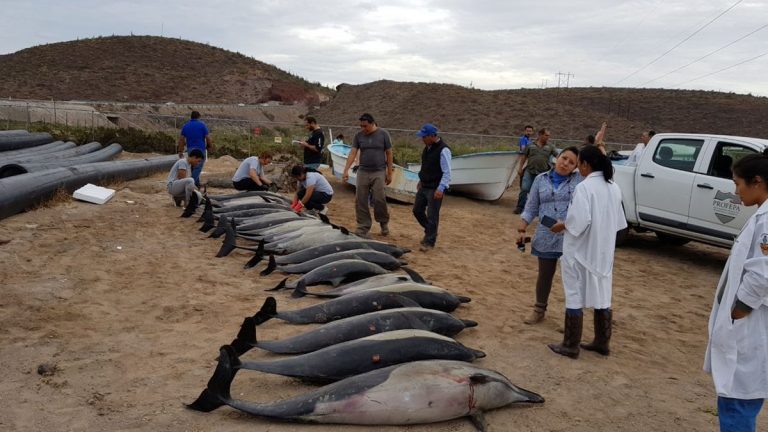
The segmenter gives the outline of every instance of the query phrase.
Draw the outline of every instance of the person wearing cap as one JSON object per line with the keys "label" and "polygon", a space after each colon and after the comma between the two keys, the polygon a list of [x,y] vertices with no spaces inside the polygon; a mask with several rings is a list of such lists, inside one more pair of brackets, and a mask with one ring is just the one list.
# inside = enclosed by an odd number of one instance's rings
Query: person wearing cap
{"label": "person wearing cap", "polygon": [[365,113],[359,118],[361,130],[354,137],[351,150],[344,168],[342,178],[344,182],[348,182],[350,166],[355,162],[358,152],[360,156],[356,180],[356,220],[357,224],[356,235],[367,238],[372,224],[368,202],[369,192],[373,197],[374,217],[381,227],[381,235],[385,236],[389,235],[389,212],[387,206],[385,192],[385,186],[391,183],[393,171],[393,156],[391,139],[389,133],[377,126],[371,114]]}
{"label": "person wearing cap", "polygon": [[208,128],[204,122],[200,120],[201,114],[197,111],[192,111],[188,122],[183,125],[178,141],[178,151],[179,159],[183,159],[185,149],[188,154],[194,149],[200,150],[203,156],[201,162],[192,168],[191,176],[194,180],[195,186],[200,187],[200,175],[203,169],[208,151],[213,151],[213,145]]}
{"label": "person wearing cap", "polygon": [[316,210],[321,214],[327,214],[327,207],[324,205],[331,201],[333,194],[333,189],[325,177],[320,173],[310,169],[302,164],[297,164],[290,169],[291,176],[298,181],[298,189],[294,199],[293,209],[298,212],[305,208],[309,210]]}
{"label": "person wearing cap", "polygon": [[432,124],[427,123],[415,134],[422,139],[425,146],[421,158],[421,169],[419,173],[419,180],[416,197],[413,208],[413,213],[417,221],[424,229],[425,234],[420,245],[420,250],[425,252],[434,248],[437,237],[440,210],[444,193],[450,184],[451,176],[451,150],[438,135],[438,129]]}

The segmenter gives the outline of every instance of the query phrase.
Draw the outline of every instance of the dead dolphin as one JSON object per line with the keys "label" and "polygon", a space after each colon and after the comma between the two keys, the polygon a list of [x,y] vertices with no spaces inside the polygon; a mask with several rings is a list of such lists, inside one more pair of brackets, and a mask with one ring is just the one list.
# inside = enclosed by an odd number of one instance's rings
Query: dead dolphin
{"label": "dead dolphin", "polygon": [[[276,256],[275,260],[277,264],[296,264],[330,254],[343,251],[355,249],[370,249],[386,253],[398,258],[411,250],[390,244],[378,241],[359,239],[361,238],[351,238],[343,240],[315,246],[286,255],[282,256]],[[263,254],[256,254],[245,266],[250,268],[262,260]]]}
{"label": "dead dolphin", "polygon": [[324,323],[381,310],[408,307],[421,307],[418,303],[406,297],[395,294],[376,292],[364,292],[334,299],[302,309],[290,311],[278,312],[276,300],[272,297],[267,298],[261,308],[253,317],[257,322],[262,323],[272,318],[276,318],[296,324]]}
{"label": "dead dolphin", "polygon": [[232,399],[230,388],[237,371],[236,355],[231,347],[225,346],[220,351],[219,363],[212,377],[198,399],[187,407],[208,413],[225,404],[252,415],[286,421],[340,424],[378,425],[400,425],[434,423],[469,416],[478,430],[485,430],[484,412],[515,403],[544,403],[544,398],[533,392],[517,387],[500,373],[465,362],[448,360],[425,360],[396,365],[347,378],[305,394],[273,403],[256,403]]}
{"label": "dead dolphin", "polygon": [[466,328],[478,326],[475,321],[459,319],[448,313],[419,307],[410,307],[376,311],[331,322],[312,330],[285,339],[273,341],[257,341],[256,332],[257,322],[251,316],[245,319],[237,336],[231,344],[239,356],[254,347],[280,354],[302,354],[347,341],[357,339],[379,333],[404,329],[421,329],[448,336],[454,336]]}
{"label": "dead dolphin", "polygon": [[285,288],[294,289],[301,283],[305,285],[314,285],[329,281],[333,286],[337,286],[344,281],[355,281],[370,276],[383,274],[389,271],[376,264],[359,259],[341,259],[320,266],[310,271],[295,281],[287,282],[287,278],[283,280],[275,287],[267,291],[277,290]]}
{"label": "dead dolphin", "polygon": [[470,297],[458,296],[442,288],[430,285],[412,282],[406,282],[402,283],[397,283],[389,286],[369,287],[364,290],[350,290],[351,292],[332,293],[322,292],[309,293],[304,284],[298,285],[292,295],[294,297],[302,297],[309,294],[319,297],[328,298],[337,298],[367,292],[377,291],[384,293],[390,293],[405,296],[417,302],[422,306],[449,312],[455,309],[461,303],[467,303],[471,301]]}
{"label": "dead dolphin", "polygon": [[424,330],[405,329],[381,333],[329,346],[313,352],[276,360],[262,361],[240,361],[239,368],[286,376],[314,382],[332,382],[373,370],[408,362],[433,359],[465,361],[471,362],[478,358],[485,357],[485,353],[465,346],[451,338]]}
{"label": "dead dolphin", "polygon": [[263,276],[270,274],[275,270],[285,273],[294,274],[307,273],[326,264],[344,259],[356,259],[365,261],[376,264],[387,270],[396,270],[406,263],[386,253],[376,251],[369,249],[353,249],[353,250],[338,252],[320,257],[301,263],[295,264],[277,265],[274,255],[270,255],[269,266],[260,274]]}

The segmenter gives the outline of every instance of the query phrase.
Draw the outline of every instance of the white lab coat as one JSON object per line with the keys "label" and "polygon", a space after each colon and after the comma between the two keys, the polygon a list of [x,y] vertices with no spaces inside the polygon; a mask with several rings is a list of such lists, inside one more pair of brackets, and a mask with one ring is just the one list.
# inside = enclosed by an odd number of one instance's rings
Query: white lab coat
{"label": "white lab coat", "polygon": [[639,160],[643,153],[645,148],[645,144],[641,143],[638,143],[633,151],[627,160],[627,164],[631,164],[636,165],[639,161]]}
{"label": "white lab coat", "polygon": [[585,178],[575,189],[573,197],[567,213],[561,262],[561,271],[566,300],[566,309],[580,309],[585,307],[603,309],[611,307],[612,275],[616,235],[617,231],[628,227],[622,207],[621,191],[615,183],[606,183],[602,172],[594,172]]}
{"label": "white lab coat", "polygon": [[[768,399],[768,201],[758,208],[757,212],[749,219],[736,240],[719,282],[709,322],[709,340],[705,357],[704,370],[712,374],[716,392],[720,396],[739,399]],[[731,311],[737,298],[754,309],[747,317],[735,321],[731,320]],[[718,303],[718,294],[722,288],[723,295]],[[761,243],[766,251],[762,252]]]}

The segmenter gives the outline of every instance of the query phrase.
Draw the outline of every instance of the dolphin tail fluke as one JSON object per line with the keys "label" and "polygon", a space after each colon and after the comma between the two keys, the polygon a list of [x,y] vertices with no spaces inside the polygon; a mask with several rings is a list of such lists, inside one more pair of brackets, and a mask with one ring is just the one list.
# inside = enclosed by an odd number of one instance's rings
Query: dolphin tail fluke
{"label": "dolphin tail fluke", "polygon": [[230,236],[229,233],[224,240],[221,247],[218,252],[216,256],[218,258],[228,256],[233,250],[237,248],[236,242],[236,238],[234,235]]}
{"label": "dolphin tail fluke", "polygon": [[457,297],[461,303],[467,303],[471,302],[471,298],[470,297],[462,296],[457,296]]}
{"label": "dolphin tail fluke", "polygon": [[222,235],[226,233],[227,221],[227,217],[223,216],[219,216],[218,222],[214,230],[209,236],[211,238],[217,239],[218,238]]}
{"label": "dolphin tail fluke", "polygon": [[465,327],[465,328],[469,328],[478,326],[478,322],[472,320],[468,320],[462,319],[459,321],[462,321]]}
{"label": "dolphin tail fluke", "polygon": [[233,348],[229,346],[224,346],[220,348],[220,353],[218,363],[213,375],[209,381],[206,388],[195,401],[186,406],[190,409],[205,412],[210,412],[228,403],[231,399],[231,384],[234,379],[237,372],[237,365],[239,361]]}
{"label": "dolphin tail fluke", "polygon": [[306,282],[302,279],[298,282],[296,287],[291,295],[291,297],[296,298],[300,298],[305,296],[308,294],[306,286]]}
{"label": "dolphin tail fluke", "polygon": [[198,218],[197,222],[201,222],[205,221],[209,214],[212,222],[213,220],[213,210],[212,205],[210,201],[207,197],[207,193],[203,196],[204,198],[204,210],[200,217]]}
{"label": "dolphin tail fluke", "polygon": [[271,254],[269,258],[269,262],[267,268],[261,272],[260,273],[261,276],[265,276],[270,274],[275,270],[277,266],[276,261],[274,255]]}
{"label": "dolphin tail fluke", "polygon": [[286,283],[288,278],[285,278],[279,282],[274,288],[268,289],[265,291],[277,291],[285,288],[286,287]]}
{"label": "dolphin tail fluke", "polygon": [[263,258],[260,254],[256,253],[244,266],[245,270],[253,267],[257,265]]}
{"label": "dolphin tail fluke", "polygon": [[235,339],[230,344],[233,348],[238,356],[240,356],[253,348],[257,344],[256,331],[256,322],[253,317],[246,317],[243,322],[239,331]]}
{"label": "dolphin tail fluke", "polygon": [[215,221],[214,216],[212,211],[212,207],[210,207],[209,201],[206,201],[207,205],[201,217],[201,221],[203,224],[200,229],[201,232],[206,232],[210,230],[215,227]]}
{"label": "dolphin tail fluke", "polygon": [[265,301],[261,308],[253,317],[254,325],[259,325],[277,316],[277,304],[275,298],[270,296]]}
{"label": "dolphin tail fluke", "polygon": [[407,267],[403,267],[403,271],[405,271],[411,278],[414,282],[421,283],[426,283],[425,279],[417,272],[414,270]]}

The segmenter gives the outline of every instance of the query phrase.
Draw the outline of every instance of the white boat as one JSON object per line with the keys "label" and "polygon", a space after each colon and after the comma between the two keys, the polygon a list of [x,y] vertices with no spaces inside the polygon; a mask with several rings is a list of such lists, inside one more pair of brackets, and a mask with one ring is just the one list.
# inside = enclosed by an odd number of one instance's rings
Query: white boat
{"label": "white boat", "polygon": [[[492,152],[474,153],[451,157],[451,182],[449,190],[475,199],[493,201],[500,199],[506,190],[513,185],[514,181],[518,178],[517,173],[519,159],[521,153],[516,151],[496,151]],[[408,164],[409,169],[418,172],[421,164]]]}
{"label": "white boat", "polygon": [[[416,194],[418,182],[419,182],[418,173],[407,169],[398,165],[394,165],[392,182],[385,187],[385,193],[388,198],[398,201],[408,203],[414,203]],[[351,147],[345,144],[333,144],[328,147],[331,156],[333,173],[336,177],[341,179],[343,175],[343,171],[346,164]],[[348,183],[356,186],[356,172],[350,169]]]}

